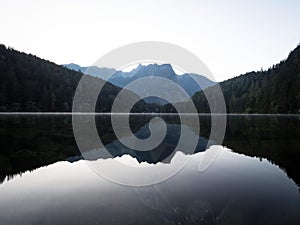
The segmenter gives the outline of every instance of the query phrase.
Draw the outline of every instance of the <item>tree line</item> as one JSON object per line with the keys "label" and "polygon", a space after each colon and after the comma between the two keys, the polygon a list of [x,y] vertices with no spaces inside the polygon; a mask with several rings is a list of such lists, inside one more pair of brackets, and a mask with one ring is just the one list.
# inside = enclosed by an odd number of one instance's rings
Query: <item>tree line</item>
{"label": "tree line", "polygon": [[[72,109],[72,103],[76,88],[83,74],[66,68],[46,60],[41,59],[33,55],[22,53],[11,48],[7,48],[3,45],[0,45],[0,111],[5,112],[70,112]],[[108,112],[115,97],[120,90],[121,89],[109,83],[106,83],[98,100],[97,111]],[[105,82],[98,78],[90,77],[90,79],[94,79],[100,82]]]}
{"label": "tree line", "polygon": [[[11,48],[7,48],[0,44],[0,111],[5,112],[22,112],[26,111],[33,112],[37,111],[42,112],[71,112],[74,94],[79,81],[83,74],[66,68],[46,60],[41,59],[33,55],[22,53]],[[291,52],[287,59],[272,67],[265,71],[251,72],[219,83],[223,93],[228,113],[299,113],[300,107],[300,45],[296,49]],[[121,89],[107,82],[102,90],[102,94],[99,96],[96,107],[96,111],[101,112],[110,112],[114,99]],[[134,107],[133,111],[140,112],[174,112],[175,109],[169,104],[163,105],[141,101]],[[192,98],[197,108],[199,113],[209,113],[209,107],[203,91],[198,91]],[[205,90],[210,95],[214,95],[214,87],[210,87]],[[99,82],[100,78],[92,78]]]}
{"label": "tree line", "polygon": [[[290,53],[287,59],[272,67],[265,71],[252,72],[224,81],[219,84],[223,93],[228,113],[300,113],[300,45]],[[205,97],[203,91],[200,91],[193,96],[193,100],[198,108],[198,112],[209,112],[209,108]],[[213,94],[214,90],[214,86],[205,90],[209,94]]]}

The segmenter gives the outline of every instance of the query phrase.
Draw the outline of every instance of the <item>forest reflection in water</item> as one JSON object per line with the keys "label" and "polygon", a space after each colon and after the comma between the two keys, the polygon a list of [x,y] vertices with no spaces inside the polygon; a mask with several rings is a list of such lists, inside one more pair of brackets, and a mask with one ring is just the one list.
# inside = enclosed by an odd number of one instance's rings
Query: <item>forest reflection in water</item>
{"label": "forest reflection in water", "polygon": [[[72,117],[69,115],[42,115],[38,116],[34,115],[2,115],[0,118],[0,142],[1,146],[0,159],[0,164],[1,170],[0,179],[29,170],[35,169],[41,166],[48,165],[55,162],[64,160],[75,161],[81,158],[73,133],[72,126]],[[298,162],[300,158],[299,144],[300,136],[300,121],[299,116],[233,116],[228,115],[227,120],[226,133],[222,144],[235,152],[244,154],[252,157],[265,158],[284,169],[291,178],[298,184],[300,184],[300,166]],[[138,152],[125,147],[118,141],[114,133],[109,115],[100,115],[96,117],[98,132],[103,143],[109,151],[112,156],[120,156],[124,154],[129,154],[136,158],[139,162],[145,161],[151,163],[157,163],[167,158],[173,151],[178,142],[180,134],[180,121],[178,116],[171,115],[167,116],[159,115],[167,122],[168,130],[165,140],[155,149],[149,152]],[[147,126],[147,122],[156,115],[132,115],[130,118],[131,129],[137,137],[142,138],[149,136],[149,130]],[[205,151],[206,147],[216,143],[212,140],[208,141],[210,130],[210,116],[206,115],[200,115],[200,137],[195,152]],[[190,125],[191,132],[195,129]]]}
{"label": "forest reflection in water", "polygon": [[[223,145],[216,145],[213,140],[208,141],[210,126],[210,116],[200,116],[200,137],[194,154],[185,154],[178,152],[169,160],[161,164],[156,163],[167,159],[174,149],[180,134],[179,118],[175,116],[162,116],[168,126],[168,131],[163,143],[152,152],[141,153],[121,146],[113,132],[109,116],[96,116],[99,136],[111,154],[109,158],[99,160],[128,160],[128,154],[137,165],[141,162],[154,163],[158,170],[160,166],[172,168],[174,160],[190,159],[185,167],[169,179],[161,183],[145,187],[129,187],[110,182],[92,171],[85,160],[81,160],[72,131],[71,116],[25,116],[0,116],[1,147],[0,162],[2,182],[0,186],[0,224],[46,224],[50,221],[55,224],[71,223],[76,224],[232,224],[300,224],[299,164],[297,163],[300,158],[299,147],[300,135],[299,130],[300,121],[298,116],[228,116],[226,133]],[[147,123],[155,115],[139,116],[135,115],[130,117],[131,129],[139,138],[146,138],[149,133]],[[209,168],[203,172],[199,172],[199,164],[205,153],[206,148],[219,150],[219,154]],[[194,130],[191,125],[190,130]]]}

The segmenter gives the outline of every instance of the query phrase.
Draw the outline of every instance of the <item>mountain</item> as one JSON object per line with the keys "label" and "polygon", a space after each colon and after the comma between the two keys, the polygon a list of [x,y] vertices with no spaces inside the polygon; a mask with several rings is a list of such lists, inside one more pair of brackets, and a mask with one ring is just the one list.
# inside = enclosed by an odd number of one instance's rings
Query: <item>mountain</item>
{"label": "mountain", "polygon": [[[194,74],[189,74],[177,75],[170,64],[164,64],[160,65],[156,64],[143,65],[139,64],[138,67],[129,72],[125,72],[119,71],[114,74],[108,81],[117,86],[122,87],[126,86],[126,85],[135,80],[145,77],[150,77],[152,76],[165,78],[171,80],[179,85],[191,96],[202,88],[206,88],[215,84],[216,83],[212,81],[203,76]],[[201,87],[196,83],[194,79],[196,79],[201,85]]]}
{"label": "mountain", "polygon": [[71,70],[73,70],[79,72],[84,72],[86,69],[86,67],[82,67],[76,64],[72,63],[68,64],[61,65]]}
{"label": "mountain", "polygon": [[[69,65],[73,70],[67,68],[39,58],[30,54],[25,54],[4,46],[0,44],[0,111],[4,112],[17,111],[26,111],[65,112],[71,111],[73,97],[78,83],[82,75],[81,72],[73,71],[82,68],[73,64]],[[289,54],[287,59],[272,67],[265,71],[252,72],[221,82],[220,85],[223,92],[228,113],[300,113],[300,45]],[[113,76],[106,83],[101,95],[98,100],[97,111],[106,112],[110,111],[111,105],[115,97],[124,86],[130,82],[137,79],[148,76],[157,76],[169,79],[180,85],[190,94],[199,112],[209,112],[209,108],[203,93],[191,78],[199,79],[202,88],[206,88],[208,95],[214,95],[214,83],[206,78],[199,75],[191,74],[177,75],[169,64],[158,65],[156,64],[140,65],[135,69],[129,72],[117,71],[105,68],[107,72],[114,72]],[[147,111],[164,112],[171,111],[170,106],[162,107],[165,102],[158,102],[157,99],[142,102],[136,107],[137,111],[142,112]],[[90,76],[96,82],[106,82],[99,78]],[[95,71],[106,71],[103,68],[95,68]],[[160,103],[160,107],[156,104]]]}
{"label": "mountain", "polygon": [[[70,69],[87,73],[90,75],[96,76],[109,81],[111,83],[122,88],[128,84],[133,81],[141,78],[154,76],[168,79],[176,83],[186,90],[187,93],[191,96],[196,92],[204,88],[206,88],[215,84],[216,83],[212,81],[203,76],[195,74],[189,74],[177,75],[170,64],[164,64],[160,65],[156,64],[143,65],[139,64],[136,68],[129,72],[117,71],[113,69],[105,68],[100,68],[95,66],[89,67],[81,67],[73,63],[64,65],[64,66]],[[107,74],[113,74],[108,80],[107,78]],[[201,88],[195,81],[195,80],[201,84]]]}
{"label": "mountain", "polygon": [[[300,113],[300,44],[298,47],[291,52],[286,60],[284,60],[265,71],[252,72],[221,82],[220,85],[223,92],[228,113]],[[195,94],[192,98],[197,106],[199,112],[210,112],[204,95],[202,91]],[[209,87],[206,91],[213,96],[214,87]]]}
{"label": "mountain", "polygon": [[101,68],[94,66],[86,67],[82,67],[76,64],[72,63],[68,64],[64,64],[63,66],[71,70],[84,73],[88,72],[88,74],[93,76],[101,78],[105,80],[106,80],[107,76],[116,72],[116,70],[112,68],[107,68],[103,67]]}
{"label": "mountain", "polygon": [[[191,73],[187,74],[184,74],[176,77],[177,79],[177,83],[183,87],[189,94],[191,96],[200,90],[215,85],[216,83],[210,80],[203,76],[196,74]],[[202,85],[199,87],[198,83]],[[197,83],[196,84],[195,79],[197,82]]]}

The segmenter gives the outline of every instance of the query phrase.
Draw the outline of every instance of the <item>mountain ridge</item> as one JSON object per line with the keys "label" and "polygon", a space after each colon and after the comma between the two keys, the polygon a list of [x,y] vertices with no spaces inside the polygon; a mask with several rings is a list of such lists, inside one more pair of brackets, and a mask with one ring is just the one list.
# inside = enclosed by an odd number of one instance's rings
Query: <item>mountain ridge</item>
{"label": "mountain ridge", "polygon": [[[5,112],[16,111],[67,112],[71,110],[73,94],[83,73],[70,70],[63,66],[58,65],[47,60],[41,59],[33,55],[20,52],[4,46],[0,44],[0,111]],[[298,45],[289,55],[286,59],[264,71],[250,72],[219,83],[222,89],[228,113],[285,113],[300,114],[300,46]],[[107,82],[108,88],[105,95],[101,100],[101,106],[103,111],[109,111],[109,106],[121,88]],[[201,90],[192,95],[192,99],[200,113],[205,112],[209,112],[209,108],[202,90]],[[141,74],[142,77],[146,73],[138,72],[146,69],[148,74],[155,75],[154,70],[160,67],[156,65],[148,67],[140,65],[138,69],[134,70],[134,76]],[[168,65],[163,69],[169,73],[163,75],[171,78],[178,77],[183,79],[184,75],[180,75],[174,76],[175,72]],[[208,86],[205,92],[213,94],[213,86]],[[160,107],[158,112],[169,112],[167,107]],[[149,109],[151,111],[152,107],[157,108],[154,103]]]}
{"label": "mountain ridge", "polygon": [[187,73],[180,75],[176,74],[173,68],[170,64],[152,64],[144,65],[140,64],[135,68],[128,72],[120,71],[113,69],[103,68],[94,66],[88,67],[82,67],[76,64],[71,63],[64,65],[65,67],[91,75],[104,79],[117,86],[123,88],[131,82],[140,78],[153,76],[165,78],[175,82],[179,85],[191,96],[195,93],[200,90],[216,84],[216,83],[201,75],[196,74],[192,73]]}

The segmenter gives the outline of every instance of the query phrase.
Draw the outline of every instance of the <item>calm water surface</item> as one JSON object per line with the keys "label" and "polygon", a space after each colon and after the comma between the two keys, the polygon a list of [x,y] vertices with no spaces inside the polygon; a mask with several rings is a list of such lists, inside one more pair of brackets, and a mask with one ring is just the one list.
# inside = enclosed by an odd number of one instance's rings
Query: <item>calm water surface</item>
{"label": "calm water surface", "polygon": [[[300,118],[296,116],[228,116],[226,134],[222,145],[208,139],[210,130],[210,116],[200,116],[200,134],[195,134],[193,126],[189,127],[191,134],[199,136],[199,141],[193,154],[186,155],[180,152],[174,153],[181,130],[178,116],[162,116],[167,123],[167,135],[161,144],[150,152],[135,151],[124,146],[117,140],[112,128],[109,116],[97,116],[96,121],[99,135],[109,152],[111,157],[105,157],[91,163],[113,163],[117,160],[127,163],[132,162],[138,165],[142,162],[153,165],[159,172],[161,167],[172,168],[174,161],[189,159],[186,165],[175,175],[163,182],[145,187],[129,187],[112,182],[97,174],[90,166],[91,161],[83,160],[77,147],[72,131],[71,116],[25,116],[0,116],[0,180],[0,224],[240,224],[300,224],[300,194],[299,190],[300,178],[300,130]],[[148,121],[154,116],[130,116],[131,131],[139,138],[149,137]],[[208,150],[217,150],[218,154],[209,168],[204,171],[199,171],[199,164]],[[123,174],[131,179],[142,179],[142,177],[132,178],[132,174]]]}

